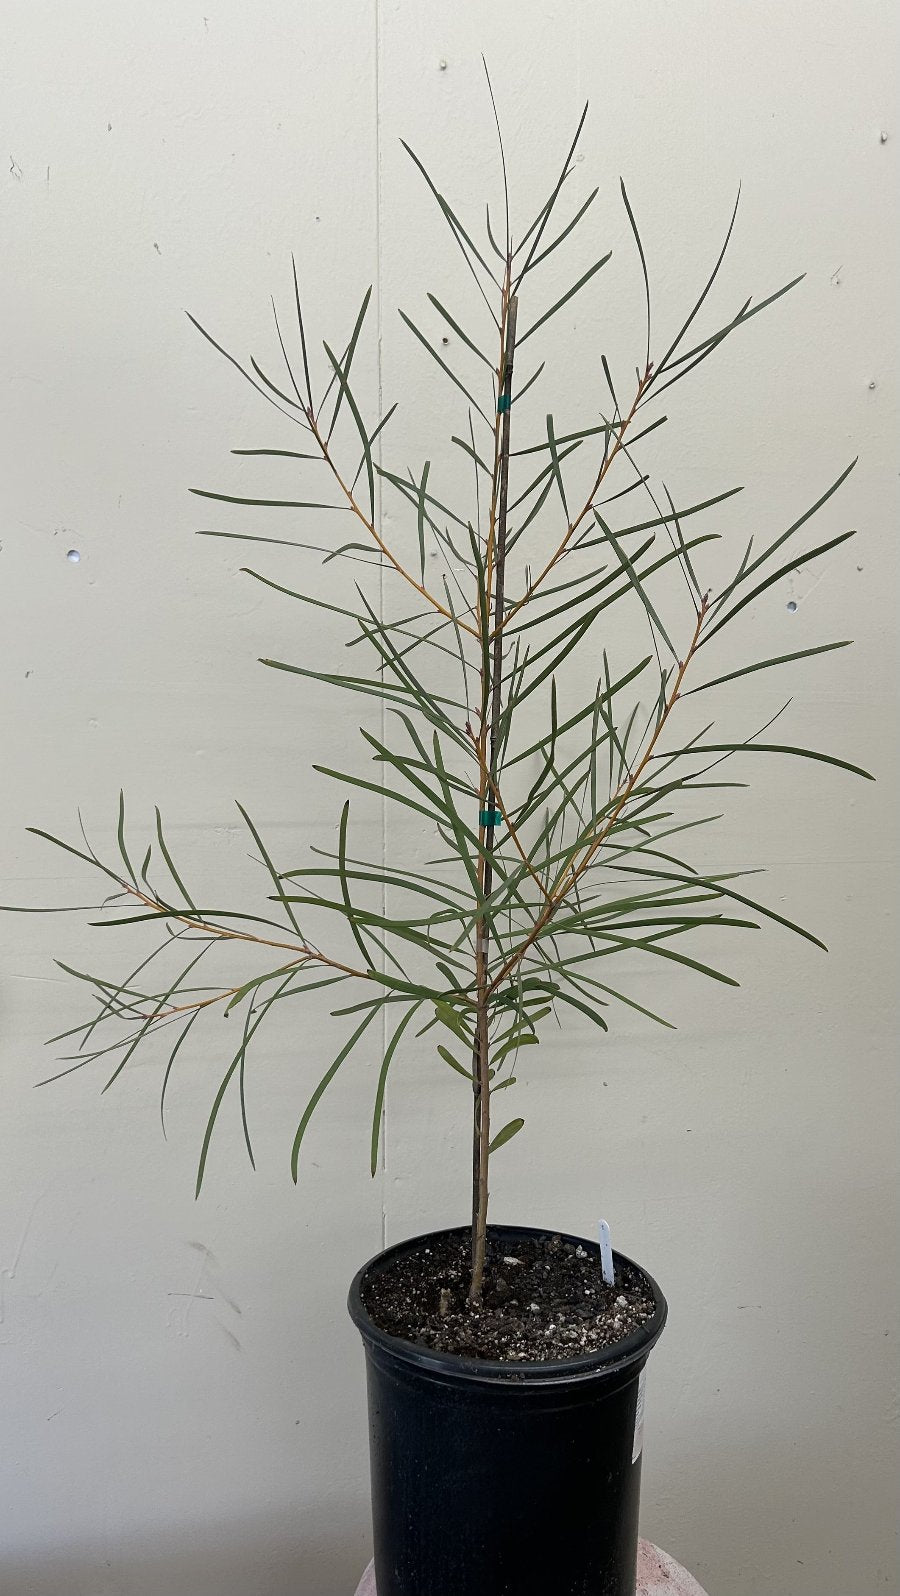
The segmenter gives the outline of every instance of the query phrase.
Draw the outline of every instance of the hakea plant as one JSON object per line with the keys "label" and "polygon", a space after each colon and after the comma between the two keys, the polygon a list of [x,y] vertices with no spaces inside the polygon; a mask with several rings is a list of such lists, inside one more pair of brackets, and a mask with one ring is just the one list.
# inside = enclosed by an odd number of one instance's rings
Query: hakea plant
{"label": "hakea plant", "polygon": [[[303,437],[303,448],[241,449],[239,455],[287,457],[305,471],[317,460],[333,496],[284,500],[195,490],[208,500],[288,511],[344,510],[354,519],[354,542],[324,548],[325,555],[375,567],[371,594],[359,579],[351,608],[324,602],[372,663],[343,674],[270,659],[265,664],[376,699],[396,735],[387,742],[362,729],[377,779],[330,770],[324,774],[416,813],[439,845],[440,857],[418,868],[349,854],[349,798],[340,812],[336,848],[310,868],[280,869],[250,815],[238,807],[266,873],[266,912],[208,910],[191,895],[168,846],[161,818],[140,865],[133,864],[121,798],[115,860],[38,832],[103,873],[111,889],[102,923],[159,924],[163,941],[122,980],[70,970],[92,988],[92,1014],[65,1036],[79,1038],[69,1068],[103,1057],[116,1061],[108,1086],[157,1032],[174,1039],[162,1077],[162,1106],[174,1066],[198,1017],[217,1011],[243,1015],[241,1038],[215,1093],[199,1158],[198,1192],[224,1094],[234,1081],[251,1158],[244,1089],[247,1054],[276,1004],[322,987],[355,986],[354,998],[332,1011],[349,1029],[302,1112],[291,1152],[294,1180],[309,1119],[338,1071],[366,1035],[386,1038],[375,1089],[370,1156],[375,1174],[388,1072],[402,1042],[432,1032],[437,1058],[467,1084],[473,1129],[471,1303],[481,1300],[491,1155],[522,1129],[522,1118],[498,1116],[521,1051],[567,1006],[607,1031],[606,1010],[617,1002],[668,1023],[606,979],[605,957],[637,951],[735,985],[729,976],[681,950],[686,933],[755,925],[761,915],[817,943],[812,934],[737,889],[734,874],[707,874],[672,852],[674,834],[705,823],[686,807],[697,790],[737,785],[709,773],[733,754],[786,754],[857,770],[857,766],[809,749],[719,735],[713,721],[692,737],[676,730],[680,701],[747,674],[846,646],[842,640],[717,670],[714,643],[726,627],[778,580],[854,536],[851,530],[799,549],[794,539],[848,476],[849,466],[811,508],[761,548],[750,541],[723,587],[711,593],[698,570],[698,550],[717,533],[689,534],[685,525],[729,499],[729,491],[680,508],[636,461],[635,445],[666,419],[651,407],[799,278],[702,335],[694,328],[719,272],[735,220],[698,299],[655,359],[646,255],[624,185],[621,192],[646,295],[640,360],[626,393],[600,359],[607,401],[583,426],[560,432],[549,413],[542,432],[512,448],[521,401],[543,374],[542,364],[517,385],[529,340],[590,284],[611,257],[596,258],[549,307],[528,308],[537,269],[583,227],[597,190],[563,224],[558,221],[586,109],[551,193],[519,240],[513,241],[501,141],[505,225],[494,229],[488,208],[484,239],[462,221],[410,149],[480,296],[481,329],[466,327],[433,295],[427,296],[445,330],[443,352],[408,315],[402,319],[453,388],[464,424],[451,439],[474,473],[471,500],[454,508],[436,497],[430,460],[405,475],[382,464],[386,427],[395,411],[366,418],[351,380],[371,297],[367,291],[343,352],[324,343],[324,375],[319,379],[294,273],[289,329],[274,316],[283,375],[239,362],[196,322],[203,335]],[[648,644],[614,669],[602,639],[612,606],[631,603]],[[243,970],[241,981],[199,986],[195,972],[208,955],[237,944],[264,967]],[[323,914],[344,923],[347,947],[326,951],[305,927]],[[380,501],[387,493],[402,502],[408,526],[405,543],[386,537]],[[670,619],[657,576],[676,572],[682,617]],[[405,598],[388,619],[377,597],[388,577]],[[573,491],[570,460],[592,454],[586,490]],[[595,686],[564,705],[575,661]],[[390,889],[403,913],[361,904],[376,889]],[[156,957],[181,951],[171,979],[150,975]],[[305,604],[324,603],[253,571],[248,574]],[[309,543],[230,532],[216,534],[309,549]],[[477,380],[450,364],[448,331]],[[532,729],[538,702],[547,703],[540,735],[527,735],[525,705]],[[627,524],[622,509],[646,504]]]}

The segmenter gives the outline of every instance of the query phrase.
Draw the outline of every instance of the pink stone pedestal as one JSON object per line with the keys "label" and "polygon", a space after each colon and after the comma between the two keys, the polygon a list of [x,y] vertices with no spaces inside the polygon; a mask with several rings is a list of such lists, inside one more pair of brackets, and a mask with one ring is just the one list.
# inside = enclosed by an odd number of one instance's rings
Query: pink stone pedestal
{"label": "pink stone pedestal", "polygon": [[[648,1541],[641,1539],[638,1544],[638,1562],[636,1596],[707,1596],[696,1580],[667,1554]],[[374,1569],[370,1563],[357,1590],[356,1596],[377,1596]]]}

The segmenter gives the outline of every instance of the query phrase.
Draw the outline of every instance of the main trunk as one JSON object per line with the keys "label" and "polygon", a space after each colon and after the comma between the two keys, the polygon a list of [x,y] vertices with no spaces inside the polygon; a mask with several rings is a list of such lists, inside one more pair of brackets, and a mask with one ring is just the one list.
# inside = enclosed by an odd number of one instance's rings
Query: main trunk
{"label": "main trunk", "polygon": [[[487,735],[487,776],[481,783],[483,807],[478,821],[484,849],[481,873],[483,900],[488,901],[493,887],[492,855],[497,821],[501,820],[497,791],[497,765],[502,693],[504,595],[512,382],[518,300],[512,295],[507,302],[498,404],[501,420],[493,533],[493,562],[486,560],[486,569],[494,574],[492,647],[484,652],[490,663],[489,679],[484,682],[482,698]],[[476,931],[476,1036],[473,1057],[473,1167],[471,1303],[479,1303],[483,1284],[489,1191],[488,1176],[490,1141],[490,1047],[489,1043],[490,957],[490,932],[487,917],[480,918]]]}

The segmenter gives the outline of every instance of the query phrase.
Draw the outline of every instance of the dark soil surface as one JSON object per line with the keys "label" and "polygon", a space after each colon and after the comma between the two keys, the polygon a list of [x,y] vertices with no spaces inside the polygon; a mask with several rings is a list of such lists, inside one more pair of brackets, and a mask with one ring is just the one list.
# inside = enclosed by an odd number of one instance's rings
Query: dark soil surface
{"label": "dark soil surface", "polygon": [[372,1321],[385,1332],[434,1350],[495,1361],[544,1362],[592,1354],[627,1337],[654,1316],[654,1301],[640,1273],[621,1265],[612,1288],[603,1281],[598,1253],[555,1236],[540,1237],[489,1237],[482,1306],[475,1308],[466,1302],[470,1275],[469,1235],[446,1235],[398,1258],[390,1267],[363,1280],[362,1297]]}

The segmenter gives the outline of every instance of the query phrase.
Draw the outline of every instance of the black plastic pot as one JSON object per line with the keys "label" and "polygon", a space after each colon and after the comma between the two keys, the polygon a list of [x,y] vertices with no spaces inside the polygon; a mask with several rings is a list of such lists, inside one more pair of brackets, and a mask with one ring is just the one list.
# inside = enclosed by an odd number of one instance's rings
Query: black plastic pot
{"label": "black plastic pot", "polygon": [[[427,1245],[432,1237],[419,1237],[383,1252],[357,1274],[349,1293],[348,1309],[364,1340],[367,1363],[375,1566],[378,1596],[635,1596],[641,1455],[642,1370],[666,1320],[667,1306],[655,1282],[641,1270],[657,1304],[654,1318],[627,1339],[590,1356],[555,1362],[503,1364],[438,1353],[384,1333],[370,1319],[361,1297],[361,1283],[405,1251]],[[489,1227],[496,1239],[552,1234],[524,1227]],[[599,1248],[580,1237],[563,1237],[599,1253]],[[616,1253],[616,1265],[631,1262]]]}

